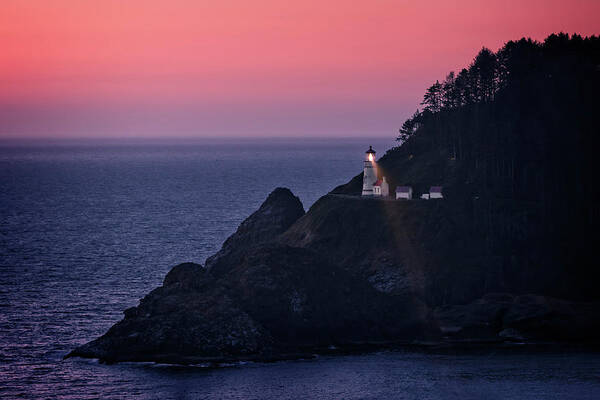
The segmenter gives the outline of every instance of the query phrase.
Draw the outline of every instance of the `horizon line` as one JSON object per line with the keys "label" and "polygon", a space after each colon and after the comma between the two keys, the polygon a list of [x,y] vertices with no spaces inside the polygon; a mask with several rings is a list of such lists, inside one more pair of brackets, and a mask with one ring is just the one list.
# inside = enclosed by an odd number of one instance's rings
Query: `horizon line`
{"label": "horizon line", "polygon": [[233,135],[221,136],[168,136],[163,136],[83,136],[23,136],[19,137],[15,136],[10,136],[6,137],[0,136],[0,142],[42,142],[46,141],[55,142],[84,141],[94,142],[109,141],[149,141],[153,140],[162,141],[181,141],[200,140],[215,141],[220,140],[225,141],[242,140],[246,141],[283,140],[327,140],[334,139],[338,140],[342,139],[361,140],[386,140],[395,141],[396,137],[393,135],[386,136],[356,135],[293,135],[289,136],[279,135],[251,136],[237,136]]}

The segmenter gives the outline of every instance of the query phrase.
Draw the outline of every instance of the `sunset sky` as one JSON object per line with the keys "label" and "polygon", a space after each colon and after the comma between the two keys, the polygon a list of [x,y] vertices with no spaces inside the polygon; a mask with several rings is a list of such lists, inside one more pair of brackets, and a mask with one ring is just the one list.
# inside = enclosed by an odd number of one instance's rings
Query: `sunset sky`
{"label": "sunset sky", "polygon": [[0,4],[0,137],[291,136],[394,136],[404,119],[416,110],[426,87],[449,72],[466,66],[483,45],[495,51],[506,41],[526,36],[541,40],[550,33],[561,31],[585,35],[600,34],[600,0],[537,0],[397,1],[375,0],[364,1],[198,0],[3,0]]}

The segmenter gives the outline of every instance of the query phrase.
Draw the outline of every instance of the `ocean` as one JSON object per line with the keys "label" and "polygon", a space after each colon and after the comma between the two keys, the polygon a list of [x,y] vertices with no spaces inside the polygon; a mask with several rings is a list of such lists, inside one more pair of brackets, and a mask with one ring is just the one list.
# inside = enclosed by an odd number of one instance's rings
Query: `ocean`
{"label": "ocean", "polygon": [[534,354],[498,354],[493,351],[466,355],[447,355],[394,351],[264,364],[248,363],[215,369],[136,363],[104,365],[92,360],[61,358],[73,348],[99,336],[122,317],[122,311],[136,304],[148,292],[159,285],[169,269],[180,262],[204,262],[240,224],[277,186],[289,187],[302,201],[306,210],[321,196],[360,172],[365,151],[371,144],[380,156],[395,144],[393,139],[238,139],[1,141],[0,151],[0,398],[43,398],[250,399],[290,399],[307,398],[340,399],[600,399],[600,355],[575,352],[550,352]]}

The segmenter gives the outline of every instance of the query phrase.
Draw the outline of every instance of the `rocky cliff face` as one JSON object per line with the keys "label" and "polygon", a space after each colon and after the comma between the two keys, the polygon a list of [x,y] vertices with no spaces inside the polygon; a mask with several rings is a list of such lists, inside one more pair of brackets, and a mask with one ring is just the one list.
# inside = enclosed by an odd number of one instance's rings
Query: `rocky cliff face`
{"label": "rocky cliff face", "polygon": [[[600,320],[599,304],[560,300],[528,294],[504,279],[500,264],[483,264],[486,244],[471,234],[461,201],[389,201],[332,193],[318,200],[306,214],[299,200],[289,190],[280,188],[271,193],[259,209],[244,221],[219,252],[207,260],[207,267],[190,263],[175,266],[166,276],[163,285],[147,295],[138,306],[125,311],[125,317],[101,337],[74,350],[69,356],[93,357],[108,361],[153,361],[185,363],[247,359],[264,360],[295,357],[334,347],[412,342],[425,339],[440,342],[573,341],[590,342]],[[526,286],[534,292],[539,281]]]}
{"label": "rocky cliff face", "polygon": [[257,211],[244,220],[235,233],[228,238],[223,245],[221,250],[206,260],[206,266],[214,275],[222,275],[234,264],[239,261],[239,257],[244,250],[271,241],[284,232],[299,218],[305,213],[301,202],[288,188],[276,188],[263,203]]}
{"label": "rocky cliff face", "polygon": [[597,333],[600,326],[600,312],[598,304],[566,301],[537,295],[516,295],[505,293],[491,293],[471,303],[464,305],[447,305],[435,309],[435,317],[443,334],[448,340],[459,341],[514,341],[519,342],[552,340],[595,344]]}
{"label": "rocky cliff face", "polygon": [[[566,234],[576,229],[568,220],[572,214],[580,212],[571,206],[549,212],[545,207],[550,198],[568,198],[576,196],[562,183],[552,181],[553,194],[528,193],[529,197],[517,196],[510,188],[496,187],[494,178],[483,176],[482,170],[473,169],[467,161],[453,158],[446,149],[433,148],[427,137],[415,137],[408,143],[389,152],[378,161],[381,171],[386,174],[391,187],[398,185],[412,185],[417,196],[428,191],[430,185],[443,185],[445,199],[427,201],[418,199],[370,207],[366,204],[353,206],[355,216],[365,228],[367,221],[361,217],[378,218],[372,211],[378,206],[381,210],[379,219],[373,221],[387,231],[383,249],[395,249],[394,265],[413,265],[425,277],[418,285],[422,298],[431,306],[469,303],[491,292],[532,293],[577,301],[599,301],[598,292],[593,285],[597,272],[591,257],[583,259],[582,255],[590,253],[597,234],[590,217],[586,228],[591,233],[585,236],[582,231],[575,235]],[[359,195],[361,188],[361,174],[332,191],[340,199]],[[311,237],[319,238],[326,228],[320,221],[321,217],[312,220],[311,213],[300,220],[311,233]],[[302,232],[293,227],[285,234],[293,242],[301,241]],[[319,215],[329,214],[328,208],[334,209],[332,199],[320,204]],[[321,239],[304,239],[308,246],[319,246]],[[368,261],[370,271],[384,263]],[[539,177],[547,173],[547,166],[539,165]],[[562,160],[557,158],[552,165],[560,164]],[[458,276],[461,284],[455,284]],[[392,242],[391,237],[399,238]],[[412,263],[406,259],[417,260]]]}
{"label": "rocky cliff face", "polygon": [[186,363],[199,361],[197,357],[201,355],[202,360],[223,359],[233,355],[242,356],[249,354],[255,354],[269,346],[272,341],[270,334],[251,317],[240,308],[237,302],[233,300],[227,290],[215,282],[200,265],[188,263],[176,266],[166,277],[163,286],[154,290],[141,300],[139,306],[124,310],[125,318],[114,326],[103,336],[74,350],[70,355],[75,356],[98,358],[108,362],[131,361],[148,361]]}
{"label": "rocky cliff face", "polygon": [[[458,304],[472,301],[489,292],[507,291],[501,280],[497,280],[494,274],[495,265],[487,265],[476,255],[483,249],[469,233],[463,223],[468,217],[450,201],[442,200],[420,201],[385,201],[378,199],[366,199],[356,196],[330,194],[320,199],[305,216],[301,218],[283,234],[280,240],[290,246],[308,248],[321,254],[347,271],[369,282],[376,290],[393,295],[408,295],[415,296],[432,307],[445,304]],[[460,283],[456,282],[459,275]]]}
{"label": "rocky cliff face", "polygon": [[165,278],[163,285],[147,295],[138,306],[125,311],[125,318],[114,326],[103,336],[74,350],[69,356],[94,357],[110,362],[147,360],[184,363],[220,360],[251,359],[270,359],[310,353],[319,348],[386,342],[405,342],[424,336],[437,329],[431,320],[431,312],[421,301],[409,295],[393,296],[377,290],[367,281],[332,262],[332,258],[307,247],[289,245],[280,240],[280,234],[304,214],[300,201],[287,189],[276,189],[256,212],[249,217],[225,243],[222,250],[210,259],[208,268],[190,263],[175,266]]}

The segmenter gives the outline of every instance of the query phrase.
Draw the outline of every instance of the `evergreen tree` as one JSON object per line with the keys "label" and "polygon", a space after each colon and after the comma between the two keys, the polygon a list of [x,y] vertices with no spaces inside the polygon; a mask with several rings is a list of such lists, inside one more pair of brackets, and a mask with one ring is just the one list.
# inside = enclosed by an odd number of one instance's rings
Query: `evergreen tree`
{"label": "evergreen tree", "polygon": [[435,81],[437,82],[431,86],[427,89],[423,100],[421,104],[425,106],[424,109],[430,112],[435,113],[441,110],[442,104],[442,85],[439,81]]}
{"label": "evergreen tree", "polygon": [[460,96],[457,90],[455,82],[456,80],[455,74],[452,70],[447,76],[442,86],[442,107],[448,109],[452,109],[460,105]]}
{"label": "evergreen tree", "polygon": [[420,113],[418,109],[417,109],[411,118],[407,119],[403,124],[399,131],[399,136],[395,139],[402,142],[404,142],[410,137],[418,130],[419,126],[419,121]]}
{"label": "evergreen tree", "polygon": [[488,101],[492,100],[498,84],[497,79],[497,59],[495,54],[490,50],[484,47],[475,58],[470,68],[470,71],[474,79],[475,93],[475,97],[476,101]]}

